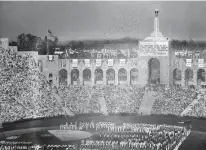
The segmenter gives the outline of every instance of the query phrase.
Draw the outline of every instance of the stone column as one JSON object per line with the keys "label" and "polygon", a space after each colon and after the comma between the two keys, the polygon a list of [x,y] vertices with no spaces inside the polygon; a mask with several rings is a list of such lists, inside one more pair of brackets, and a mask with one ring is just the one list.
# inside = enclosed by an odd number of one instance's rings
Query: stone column
{"label": "stone column", "polygon": [[67,70],[67,84],[68,86],[71,85],[71,69]]}
{"label": "stone column", "polygon": [[185,85],[185,71],[183,69],[181,72],[181,86],[184,87]]}
{"label": "stone column", "polygon": [[79,75],[80,85],[83,85],[83,70],[81,68],[79,71]]}
{"label": "stone column", "polygon": [[197,86],[197,70],[194,70],[193,73],[193,82],[194,86]]}
{"label": "stone column", "polygon": [[91,69],[91,79],[92,85],[96,84],[94,82],[95,78],[94,71],[96,69],[92,68]]}
{"label": "stone column", "polygon": [[130,69],[127,69],[127,85],[130,85]]}
{"label": "stone column", "polygon": [[55,75],[54,73],[53,82],[53,83],[57,88],[59,85],[59,81],[58,83],[59,78],[58,80],[59,76],[58,78],[58,71]]}
{"label": "stone column", "polygon": [[115,70],[115,85],[118,85],[118,70]]}
{"label": "stone column", "polygon": [[104,68],[103,73],[103,84],[106,85],[106,70]]}

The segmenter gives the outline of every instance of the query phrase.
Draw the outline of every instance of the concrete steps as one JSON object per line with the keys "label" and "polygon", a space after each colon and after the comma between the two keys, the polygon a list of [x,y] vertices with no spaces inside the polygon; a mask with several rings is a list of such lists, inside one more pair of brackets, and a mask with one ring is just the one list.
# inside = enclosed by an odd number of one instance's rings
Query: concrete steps
{"label": "concrete steps", "polygon": [[105,100],[103,96],[98,96],[100,97],[97,97],[99,101],[100,106],[100,110],[104,115],[108,115],[107,105],[106,104]]}
{"label": "concrete steps", "polygon": [[54,92],[56,91],[52,91],[52,96],[56,98],[57,102],[60,104],[63,109],[67,114],[67,115],[71,116],[75,116],[74,115],[68,108],[63,106],[62,103],[63,102],[62,99],[58,96],[59,95]]}
{"label": "concrete steps", "polygon": [[153,91],[149,91],[147,92],[145,91],[142,103],[141,104],[139,110],[139,114],[148,115],[150,115],[152,110],[153,106],[154,103],[156,98],[155,97],[157,94],[157,92]]}
{"label": "concrete steps", "polygon": [[181,116],[186,116],[188,112],[190,112],[192,107],[196,104],[197,104],[199,100],[201,97],[202,96],[198,95],[196,100],[195,98],[191,103],[191,104],[188,105],[183,111],[180,115]]}

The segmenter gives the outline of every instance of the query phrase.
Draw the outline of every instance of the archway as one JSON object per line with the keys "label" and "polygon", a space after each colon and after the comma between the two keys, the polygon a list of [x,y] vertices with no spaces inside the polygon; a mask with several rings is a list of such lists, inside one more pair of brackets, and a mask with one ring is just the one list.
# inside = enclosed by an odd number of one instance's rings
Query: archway
{"label": "archway", "polygon": [[106,71],[106,76],[107,84],[115,84],[115,73],[114,69],[111,68]]}
{"label": "archway", "polygon": [[185,72],[185,86],[192,85],[193,79],[193,71],[190,69],[186,69]]}
{"label": "archway", "polygon": [[137,84],[138,80],[138,69],[134,68],[132,70],[131,68],[130,75],[130,84]]}
{"label": "archway", "polygon": [[83,79],[84,85],[88,85],[91,84],[91,70],[87,68],[88,69],[84,69],[83,72]]}
{"label": "archway", "polygon": [[149,73],[149,77],[148,80],[149,84],[159,84],[160,82],[160,61],[156,58],[151,58],[148,62]]}
{"label": "archway", "polygon": [[102,69],[99,68],[95,70],[95,84],[103,84],[103,73]]}
{"label": "archway", "polygon": [[71,74],[71,85],[78,85],[79,83],[79,70],[77,69],[72,69]]}
{"label": "archway", "polygon": [[198,69],[197,72],[197,85],[201,85],[201,83],[205,82],[205,70],[203,69]]}
{"label": "archway", "polygon": [[126,84],[127,80],[127,73],[126,69],[122,68],[120,70],[119,68],[118,75],[118,83],[121,84]]}
{"label": "archway", "polygon": [[177,68],[173,70],[173,84],[176,85],[181,85],[182,76],[181,75],[181,70]]}
{"label": "archway", "polygon": [[67,70],[65,69],[61,69],[59,72],[59,84],[65,86],[67,86]]}

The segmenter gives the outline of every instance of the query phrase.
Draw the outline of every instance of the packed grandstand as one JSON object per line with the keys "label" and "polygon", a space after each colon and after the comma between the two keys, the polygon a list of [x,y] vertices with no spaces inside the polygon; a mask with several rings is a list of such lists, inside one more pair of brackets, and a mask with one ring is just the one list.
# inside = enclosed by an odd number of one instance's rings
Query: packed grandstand
{"label": "packed grandstand", "polygon": [[[1,123],[5,123],[32,118],[47,118],[60,115],[65,115],[69,114],[64,110],[68,110],[75,115],[94,113],[103,113],[101,104],[98,98],[103,98],[106,104],[107,115],[126,113],[125,114],[141,115],[138,111],[143,100],[145,92],[152,90],[157,92],[151,113],[157,115],[174,115],[179,116],[183,115],[197,117],[206,117],[206,98],[204,92],[191,88],[172,87],[168,88],[160,86],[150,87],[140,87],[133,85],[127,85],[123,86],[115,85],[91,86],[69,86],[61,85],[57,87],[46,81],[45,77],[40,73],[38,66],[34,60],[30,55],[23,56],[18,54],[19,53],[4,48],[0,53],[0,66],[1,70],[0,75],[1,88],[0,93],[0,112]],[[97,150],[104,149],[139,149],[143,150],[148,149],[164,149],[168,150],[173,149],[177,149],[189,134],[190,130],[180,126],[143,124],[139,124],[123,122],[117,125],[115,122],[77,122],[75,130],[94,130],[100,132],[99,136],[82,140],[78,146],[74,145],[46,145],[40,146],[49,149],[55,148],[58,149],[75,149],[86,150],[93,149]]]}
{"label": "packed grandstand", "polygon": [[[103,97],[105,101],[108,113],[108,114],[121,113],[137,114],[142,101],[144,93],[146,88],[133,85],[117,86],[119,85],[91,86],[68,86],[62,85],[58,87],[55,87],[46,81],[45,77],[40,73],[38,66],[32,57],[33,56],[22,56],[17,53],[10,50],[4,49],[1,53],[0,65],[1,69],[0,78],[1,82],[0,99],[1,99],[0,108],[1,112],[0,117],[2,123],[7,122],[30,118],[45,117],[63,115],[66,113],[64,108],[70,110],[73,114],[96,113],[101,113],[100,103],[97,97]],[[199,117],[206,117],[205,93],[192,88],[172,87],[168,88],[157,86],[154,90],[158,93],[152,108],[152,114],[167,114],[180,116],[187,107],[188,111],[184,115]],[[56,93],[62,101],[60,103],[52,93]]]}

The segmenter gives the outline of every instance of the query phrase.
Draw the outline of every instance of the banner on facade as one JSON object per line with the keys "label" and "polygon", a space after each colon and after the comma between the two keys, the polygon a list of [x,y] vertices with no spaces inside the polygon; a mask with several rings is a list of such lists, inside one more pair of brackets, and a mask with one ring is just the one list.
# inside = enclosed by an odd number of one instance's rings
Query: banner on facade
{"label": "banner on facade", "polygon": [[61,61],[61,68],[66,68],[66,61],[67,60],[63,59]]}
{"label": "banner on facade", "polygon": [[192,63],[192,59],[186,59],[186,63]]}
{"label": "banner on facade", "polygon": [[204,67],[204,59],[198,59],[198,67],[202,67],[200,68]]}
{"label": "banner on facade", "polygon": [[192,59],[186,59],[186,65],[187,67],[191,67],[192,65]]}
{"label": "banner on facade", "polygon": [[54,60],[54,56],[53,55],[49,55],[48,58],[49,62],[50,61]]}
{"label": "banner on facade", "polygon": [[78,60],[77,59],[73,59],[72,62],[72,67],[77,67],[78,65]]}
{"label": "banner on facade", "polygon": [[182,51],[178,51],[180,52],[175,52],[175,56],[184,56],[186,54]]}
{"label": "banner on facade", "polygon": [[113,67],[113,59],[108,59],[108,65],[109,67]]}
{"label": "banner on facade", "polygon": [[101,65],[101,59],[96,59],[96,67],[100,67]]}
{"label": "banner on facade", "polygon": [[120,59],[120,66],[124,66],[125,64],[125,59]]}
{"label": "banner on facade", "polygon": [[85,63],[85,67],[90,67],[90,60],[89,59],[85,59],[84,61]]}
{"label": "banner on facade", "polygon": [[168,56],[168,42],[146,42],[142,41],[141,43],[140,41],[139,48],[139,55],[142,56]]}

